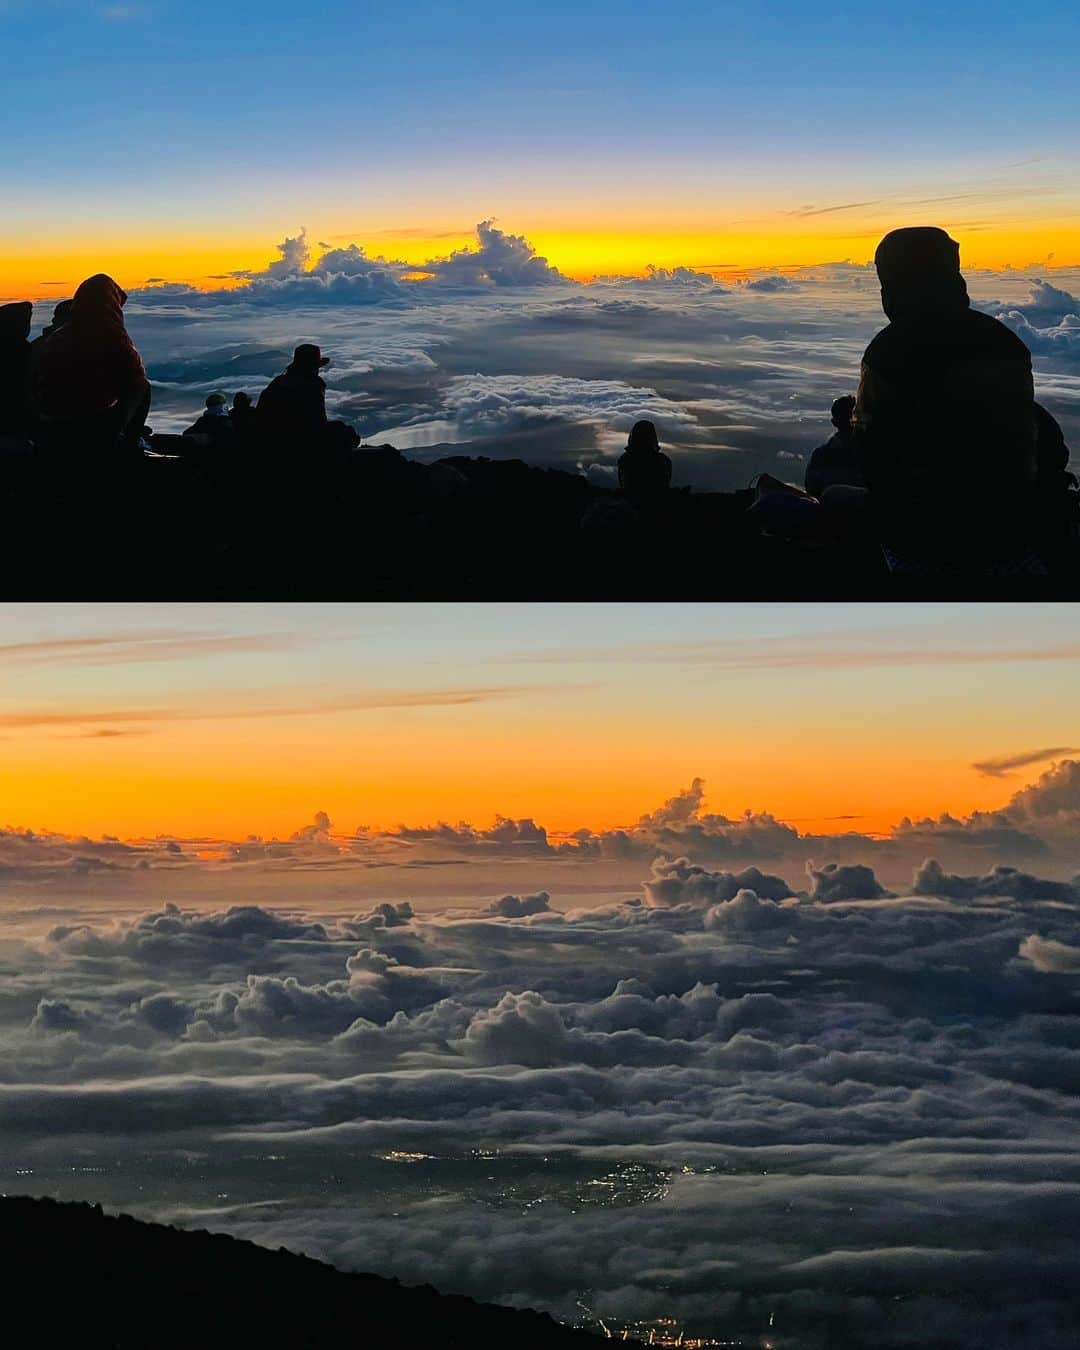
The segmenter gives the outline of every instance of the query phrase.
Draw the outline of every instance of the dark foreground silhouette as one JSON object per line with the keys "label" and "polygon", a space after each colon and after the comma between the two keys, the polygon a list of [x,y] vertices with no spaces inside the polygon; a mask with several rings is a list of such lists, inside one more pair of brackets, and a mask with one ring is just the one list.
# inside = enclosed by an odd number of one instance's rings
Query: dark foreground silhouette
{"label": "dark foreground silhouette", "polygon": [[[441,1295],[429,1286],[409,1287],[378,1276],[346,1273],[307,1257],[200,1230],[187,1231],[103,1213],[98,1206],[23,1197],[0,1198],[0,1234],[8,1299],[7,1318],[29,1319],[13,1343],[105,1347],[175,1346],[190,1350],[222,1346],[261,1345],[278,1346],[445,1347],[449,1350],[591,1350],[601,1338],[566,1326],[541,1313],[480,1303],[466,1297]],[[53,1290],[43,1299],[42,1277]]]}
{"label": "dark foreground silhouette", "polygon": [[7,599],[428,599],[1073,598],[1080,594],[1080,499],[1060,426],[1035,402],[1030,353],[1021,340],[996,319],[971,308],[955,242],[939,228],[897,229],[884,237],[875,256],[887,324],[863,354],[857,393],[833,402],[834,433],[807,465],[806,491],[766,474],[741,493],[694,493],[672,486],[672,465],[651,422],[636,423],[617,465],[617,488],[521,463],[451,456],[426,466],[408,461],[391,446],[362,446],[353,427],[327,417],[322,350],[306,343],[257,399],[215,393],[183,436],[153,436],[146,425],[151,389],[123,323],[124,292],[107,276],[92,277],[56,309],[50,329],[32,344],[26,305],[0,306],[0,564]]}
{"label": "dark foreground silhouette", "polygon": [[836,527],[790,486],[764,476],[756,487],[728,494],[671,490],[647,510],[636,509],[620,491],[595,486],[579,475],[508,460],[449,456],[428,466],[410,461],[390,446],[360,446],[341,461],[300,473],[243,455],[142,456],[119,471],[97,466],[87,473],[22,456],[9,457],[0,485],[0,594],[8,600],[152,599],[435,600],[684,599],[957,597],[1072,597],[1080,593],[1074,553],[1060,556],[1056,572],[1041,576],[902,576],[891,573],[877,540],[841,513]]}

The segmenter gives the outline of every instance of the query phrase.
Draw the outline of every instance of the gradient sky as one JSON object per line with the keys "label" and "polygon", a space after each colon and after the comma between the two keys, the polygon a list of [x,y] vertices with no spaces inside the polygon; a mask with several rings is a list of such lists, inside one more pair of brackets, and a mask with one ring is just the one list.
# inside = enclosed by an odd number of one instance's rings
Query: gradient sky
{"label": "gradient sky", "polygon": [[862,0],[825,3],[582,3],[444,5],[420,0],[404,9],[336,0],[219,4],[193,0],[0,0],[0,38],[5,52],[4,137],[0,158],[5,203],[0,294],[46,294],[104,266],[130,285],[154,276],[206,284],[210,274],[265,264],[276,241],[305,224],[316,240],[355,242],[415,262],[466,243],[475,221],[494,215],[505,228],[526,232],[554,263],[575,276],[672,264],[749,267],[868,258],[879,235],[894,224],[935,221],[960,237],[968,266],[1080,261],[1079,88],[1075,77],[1080,11],[1065,0],[1043,0],[1035,7],[988,0],[881,7]]}
{"label": "gradient sky", "polygon": [[845,829],[829,819],[852,815],[862,831],[885,830],[903,816],[998,806],[1038,768],[1004,780],[976,772],[974,761],[1076,744],[1075,693],[1080,641],[1073,608],[1050,606],[570,606],[171,606],[2,607],[0,823],[97,835],[284,836],[326,810],[339,830],[464,820],[487,826],[495,814],[534,817],[554,831],[628,824],[699,775],[707,780],[708,808],[729,815],[762,808],[807,828]]}

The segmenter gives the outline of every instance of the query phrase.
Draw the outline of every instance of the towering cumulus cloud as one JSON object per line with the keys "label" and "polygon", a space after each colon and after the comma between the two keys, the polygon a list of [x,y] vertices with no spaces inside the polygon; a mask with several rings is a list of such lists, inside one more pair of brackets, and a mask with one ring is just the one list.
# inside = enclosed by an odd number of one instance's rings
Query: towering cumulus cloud
{"label": "towering cumulus cloud", "polygon": [[188,304],[207,309],[218,304],[266,306],[341,306],[413,302],[428,288],[449,287],[472,289],[549,286],[569,281],[542,257],[524,236],[505,233],[490,219],[476,225],[476,244],[417,265],[370,256],[355,242],[338,248],[327,243],[314,263],[306,229],[276,245],[279,256],[262,271],[236,273],[228,279],[237,285],[208,291],[165,283],[133,292],[135,303],[144,306]]}
{"label": "towering cumulus cloud", "polygon": [[[801,890],[776,870],[653,854],[645,881],[599,903],[530,888],[445,909],[384,900],[359,913],[318,902],[322,883],[306,870],[306,905],[158,906],[129,918],[3,910],[0,1109],[4,1189],[70,1196],[309,1251],[337,1263],[619,1329],[673,1317],[688,1335],[812,1350],[844,1346],[1070,1347],[1077,1339],[1080,1082],[1080,891],[1003,865],[968,876],[925,862],[910,885],[887,891],[868,863],[813,865]],[[706,815],[697,781],[624,834],[635,851],[662,837],[741,840],[746,824]],[[464,854],[525,848],[522,877],[565,856],[532,822],[500,821],[491,832],[440,826],[437,845]],[[1058,824],[1073,808],[1061,771],[1009,807]],[[280,847],[311,864],[336,836],[322,813]],[[152,875],[168,890],[167,848],[154,845]]]}
{"label": "towering cumulus cloud", "polygon": [[502,287],[548,285],[566,282],[566,278],[543,257],[538,255],[530,242],[522,235],[509,234],[497,228],[493,220],[489,219],[476,225],[476,247],[457,250],[445,258],[429,260],[415,270],[446,284],[471,287],[491,285]]}

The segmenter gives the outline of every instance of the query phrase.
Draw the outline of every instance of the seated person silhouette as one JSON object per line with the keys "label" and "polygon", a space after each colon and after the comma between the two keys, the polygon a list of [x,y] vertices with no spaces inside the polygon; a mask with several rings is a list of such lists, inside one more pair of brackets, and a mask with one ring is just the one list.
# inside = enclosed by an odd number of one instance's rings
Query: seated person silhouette
{"label": "seated person silhouette", "polygon": [[234,395],[232,407],[227,414],[234,429],[236,442],[241,445],[247,445],[252,438],[255,426],[255,407],[249,395],[243,391],[239,391]]}
{"label": "seated person silhouette", "polygon": [[230,417],[226,395],[216,391],[206,398],[205,410],[192,426],[183,431],[184,436],[203,439],[214,449],[229,449],[234,445],[236,433]]}
{"label": "seated person silhouette", "polygon": [[43,344],[52,334],[60,329],[69,321],[73,304],[73,299],[66,299],[58,302],[54,308],[51,322],[43,328],[40,334],[30,342],[30,349],[28,373],[28,380],[33,381],[33,369],[39,353]]}
{"label": "seated person silhouette", "polygon": [[862,471],[857,458],[851,420],[855,405],[855,398],[849,395],[836,399],[831,406],[831,420],[835,430],[828,440],[812,452],[805,473],[805,491],[820,500],[827,489],[837,486],[864,487]]}
{"label": "seated person silhouette", "polygon": [[127,295],[109,276],[99,274],[83,282],[76,291],[66,321],[49,333],[35,350],[30,382],[35,439],[48,449],[90,460],[97,456],[112,460],[133,458],[141,453],[140,441],[150,404],[150,389],[140,357],[125,329],[123,311]]}
{"label": "seated person silhouette", "polygon": [[0,305],[0,436],[18,438],[26,434],[27,427],[27,378],[31,346],[28,340],[31,326],[33,305],[29,301]]}
{"label": "seated person silhouette", "polygon": [[1001,568],[1012,572],[1030,549],[1037,484],[1036,433],[1031,357],[1025,344],[998,320],[971,308],[955,241],[937,227],[895,229],[881,240],[875,255],[883,308],[891,322],[873,338],[864,355],[853,421],[855,446],[868,490],[870,519],[892,570],[992,573]]}
{"label": "seated person silhouette", "polygon": [[260,396],[256,408],[256,434],[261,448],[287,457],[315,450],[325,452],[343,447],[346,438],[350,437],[354,446],[359,438],[345,424],[328,422],[325,406],[325,384],[319,372],[330,363],[330,358],[322,356],[320,348],[313,344],[302,344],[295,349],[292,362],[284,373],[274,378]]}
{"label": "seated person silhouette", "polygon": [[617,464],[619,486],[627,500],[639,510],[648,510],[662,504],[669,491],[672,474],[672,460],[660,450],[656,428],[653,422],[640,419],[631,429],[626,447]]}
{"label": "seated person silhouette", "polygon": [[32,345],[42,341],[67,323],[70,319],[73,303],[73,299],[65,299],[58,302],[54,308],[51,323],[43,328],[42,332]]}
{"label": "seated person silhouette", "polygon": [[1036,402],[1037,491],[1038,553],[1057,571],[1064,567],[1076,571],[1076,545],[1080,537],[1080,484],[1069,468],[1071,456],[1060,424],[1046,408]]}

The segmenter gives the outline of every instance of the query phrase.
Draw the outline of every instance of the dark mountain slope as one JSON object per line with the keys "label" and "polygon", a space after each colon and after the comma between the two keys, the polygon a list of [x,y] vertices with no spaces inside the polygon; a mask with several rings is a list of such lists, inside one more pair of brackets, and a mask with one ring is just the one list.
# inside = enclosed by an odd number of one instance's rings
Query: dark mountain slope
{"label": "dark mountain slope", "polygon": [[9,1337],[10,1345],[128,1347],[184,1346],[186,1350],[241,1344],[275,1346],[436,1347],[450,1350],[504,1347],[508,1350],[589,1350],[599,1338],[564,1326],[544,1314],[479,1303],[465,1297],[441,1295],[429,1286],[411,1287],[371,1275],[345,1273],[307,1257],[200,1230],[183,1230],[103,1213],[99,1207],[26,1197],[0,1197],[0,1247],[3,1251],[8,1325],[17,1319],[23,1330]]}

